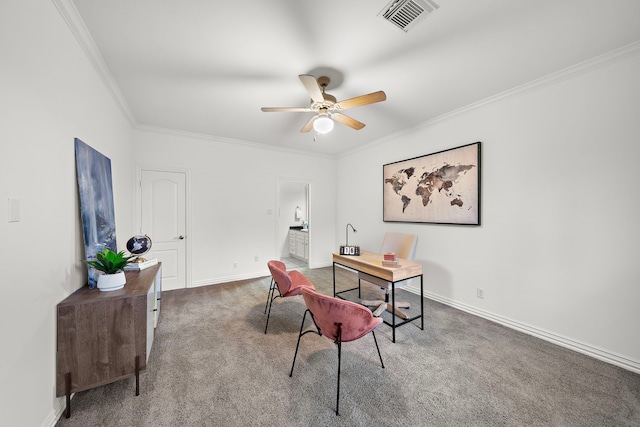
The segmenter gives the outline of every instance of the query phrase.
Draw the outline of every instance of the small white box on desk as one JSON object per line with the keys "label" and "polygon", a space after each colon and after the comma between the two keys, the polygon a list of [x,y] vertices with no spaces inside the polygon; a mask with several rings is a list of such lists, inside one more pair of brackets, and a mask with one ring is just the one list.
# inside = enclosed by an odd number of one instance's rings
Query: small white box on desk
{"label": "small white box on desk", "polygon": [[159,259],[156,258],[148,260],[141,262],[136,262],[128,264],[125,267],[125,271],[138,271],[143,270],[150,267],[158,264],[158,260]]}

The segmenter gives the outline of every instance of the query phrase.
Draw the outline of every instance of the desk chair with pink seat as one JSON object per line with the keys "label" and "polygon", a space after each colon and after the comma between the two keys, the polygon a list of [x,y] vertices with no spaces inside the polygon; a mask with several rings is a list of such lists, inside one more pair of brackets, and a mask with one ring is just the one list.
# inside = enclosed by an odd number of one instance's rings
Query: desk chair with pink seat
{"label": "desk chair with pink seat", "polygon": [[[340,379],[341,355],[341,347],[343,342],[354,341],[372,332],[377,351],[383,368],[384,366],[375,334],[374,329],[383,322],[382,318],[374,317],[371,311],[362,305],[335,297],[321,294],[308,288],[303,288],[302,293],[307,309],[303,317],[290,375],[292,377],[301,337],[307,333],[312,332],[330,339],[338,346],[338,364],[336,410],[336,415],[339,415]],[[310,329],[303,332],[307,313],[310,313],[316,329]]]}
{"label": "desk chair with pink seat", "polygon": [[271,284],[265,309],[266,313],[268,305],[268,313],[265,328],[265,335],[267,332],[268,325],[273,301],[277,298],[283,298],[296,296],[301,294],[302,289],[306,288],[314,290],[314,285],[299,271],[293,270],[287,273],[285,264],[278,260],[270,260],[267,264],[272,276]]}

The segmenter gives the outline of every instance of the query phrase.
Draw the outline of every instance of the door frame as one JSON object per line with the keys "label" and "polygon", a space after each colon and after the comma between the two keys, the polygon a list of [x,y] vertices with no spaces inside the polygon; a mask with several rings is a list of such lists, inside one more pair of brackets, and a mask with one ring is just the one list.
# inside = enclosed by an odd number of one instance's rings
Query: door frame
{"label": "door frame", "polygon": [[[301,178],[294,178],[290,177],[276,176],[275,195],[275,200],[276,214],[274,219],[275,225],[275,254],[277,255],[277,259],[280,259],[280,248],[278,244],[278,236],[280,232],[280,219],[281,211],[280,213],[281,205],[280,207],[281,200],[280,189],[282,183],[297,183],[305,185],[306,190],[305,191],[307,219],[310,224],[312,216],[311,209],[311,189],[312,183],[309,179]],[[307,266],[310,266],[312,257],[312,227],[310,227],[308,233],[308,238],[309,242],[308,247],[308,253]]]}
{"label": "door frame", "polygon": [[192,274],[191,270],[192,264],[191,247],[191,219],[192,215],[191,208],[191,178],[189,169],[173,168],[165,168],[140,165],[136,165],[136,191],[135,189],[136,204],[135,220],[136,234],[141,233],[141,212],[142,208],[141,185],[141,176],[143,171],[177,173],[183,173],[185,176],[185,232],[186,236],[185,247],[185,288],[189,288],[193,287],[191,278]]}

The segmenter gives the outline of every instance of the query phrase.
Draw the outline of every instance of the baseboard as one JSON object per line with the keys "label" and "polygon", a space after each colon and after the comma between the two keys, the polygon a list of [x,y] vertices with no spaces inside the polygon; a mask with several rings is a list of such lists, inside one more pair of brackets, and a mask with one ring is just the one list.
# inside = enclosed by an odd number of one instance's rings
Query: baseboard
{"label": "baseboard", "polygon": [[[528,334],[552,343],[586,355],[605,362],[625,369],[640,374],[640,361],[630,359],[618,354],[599,348],[541,329],[471,306],[428,292],[424,292],[424,297],[491,321],[521,332]],[[402,288],[408,291],[418,295],[420,294],[419,286],[412,285]]]}
{"label": "baseboard", "polygon": [[[246,280],[269,276],[271,275],[267,268],[263,271],[261,271],[232,276],[218,277],[214,279],[208,279],[193,281],[192,282],[190,287],[195,287],[211,285],[242,280]],[[309,268],[311,269],[329,267],[333,266],[331,262],[327,263],[316,263],[312,265],[310,263]]]}
{"label": "baseboard", "polygon": [[193,281],[192,282],[190,287],[197,287],[217,284],[237,281],[253,279],[263,277],[270,276],[270,272],[266,269],[265,271],[248,273],[239,275],[220,277],[213,279],[208,279]]}
{"label": "baseboard", "polygon": [[[60,397],[55,399],[54,403],[54,407],[49,414],[42,424],[42,427],[54,427],[63,414],[66,408],[66,401],[65,397]],[[75,395],[75,393],[71,394],[71,400]]]}
{"label": "baseboard", "polygon": [[313,263],[309,263],[309,268],[312,269],[319,268],[332,267],[333,263],[330,261],[328,262]]}

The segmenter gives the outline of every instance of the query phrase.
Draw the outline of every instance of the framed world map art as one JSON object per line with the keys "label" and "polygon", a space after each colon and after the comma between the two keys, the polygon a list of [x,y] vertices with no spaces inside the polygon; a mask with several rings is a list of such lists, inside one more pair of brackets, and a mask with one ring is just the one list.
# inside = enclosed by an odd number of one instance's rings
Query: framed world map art
{"label": "framed world map art", "polygon": [[480,225],[480,176],[481,142],[466,145],[410,159],[383,165],[383,221],[388,222],[408,222],[469,225]]}

